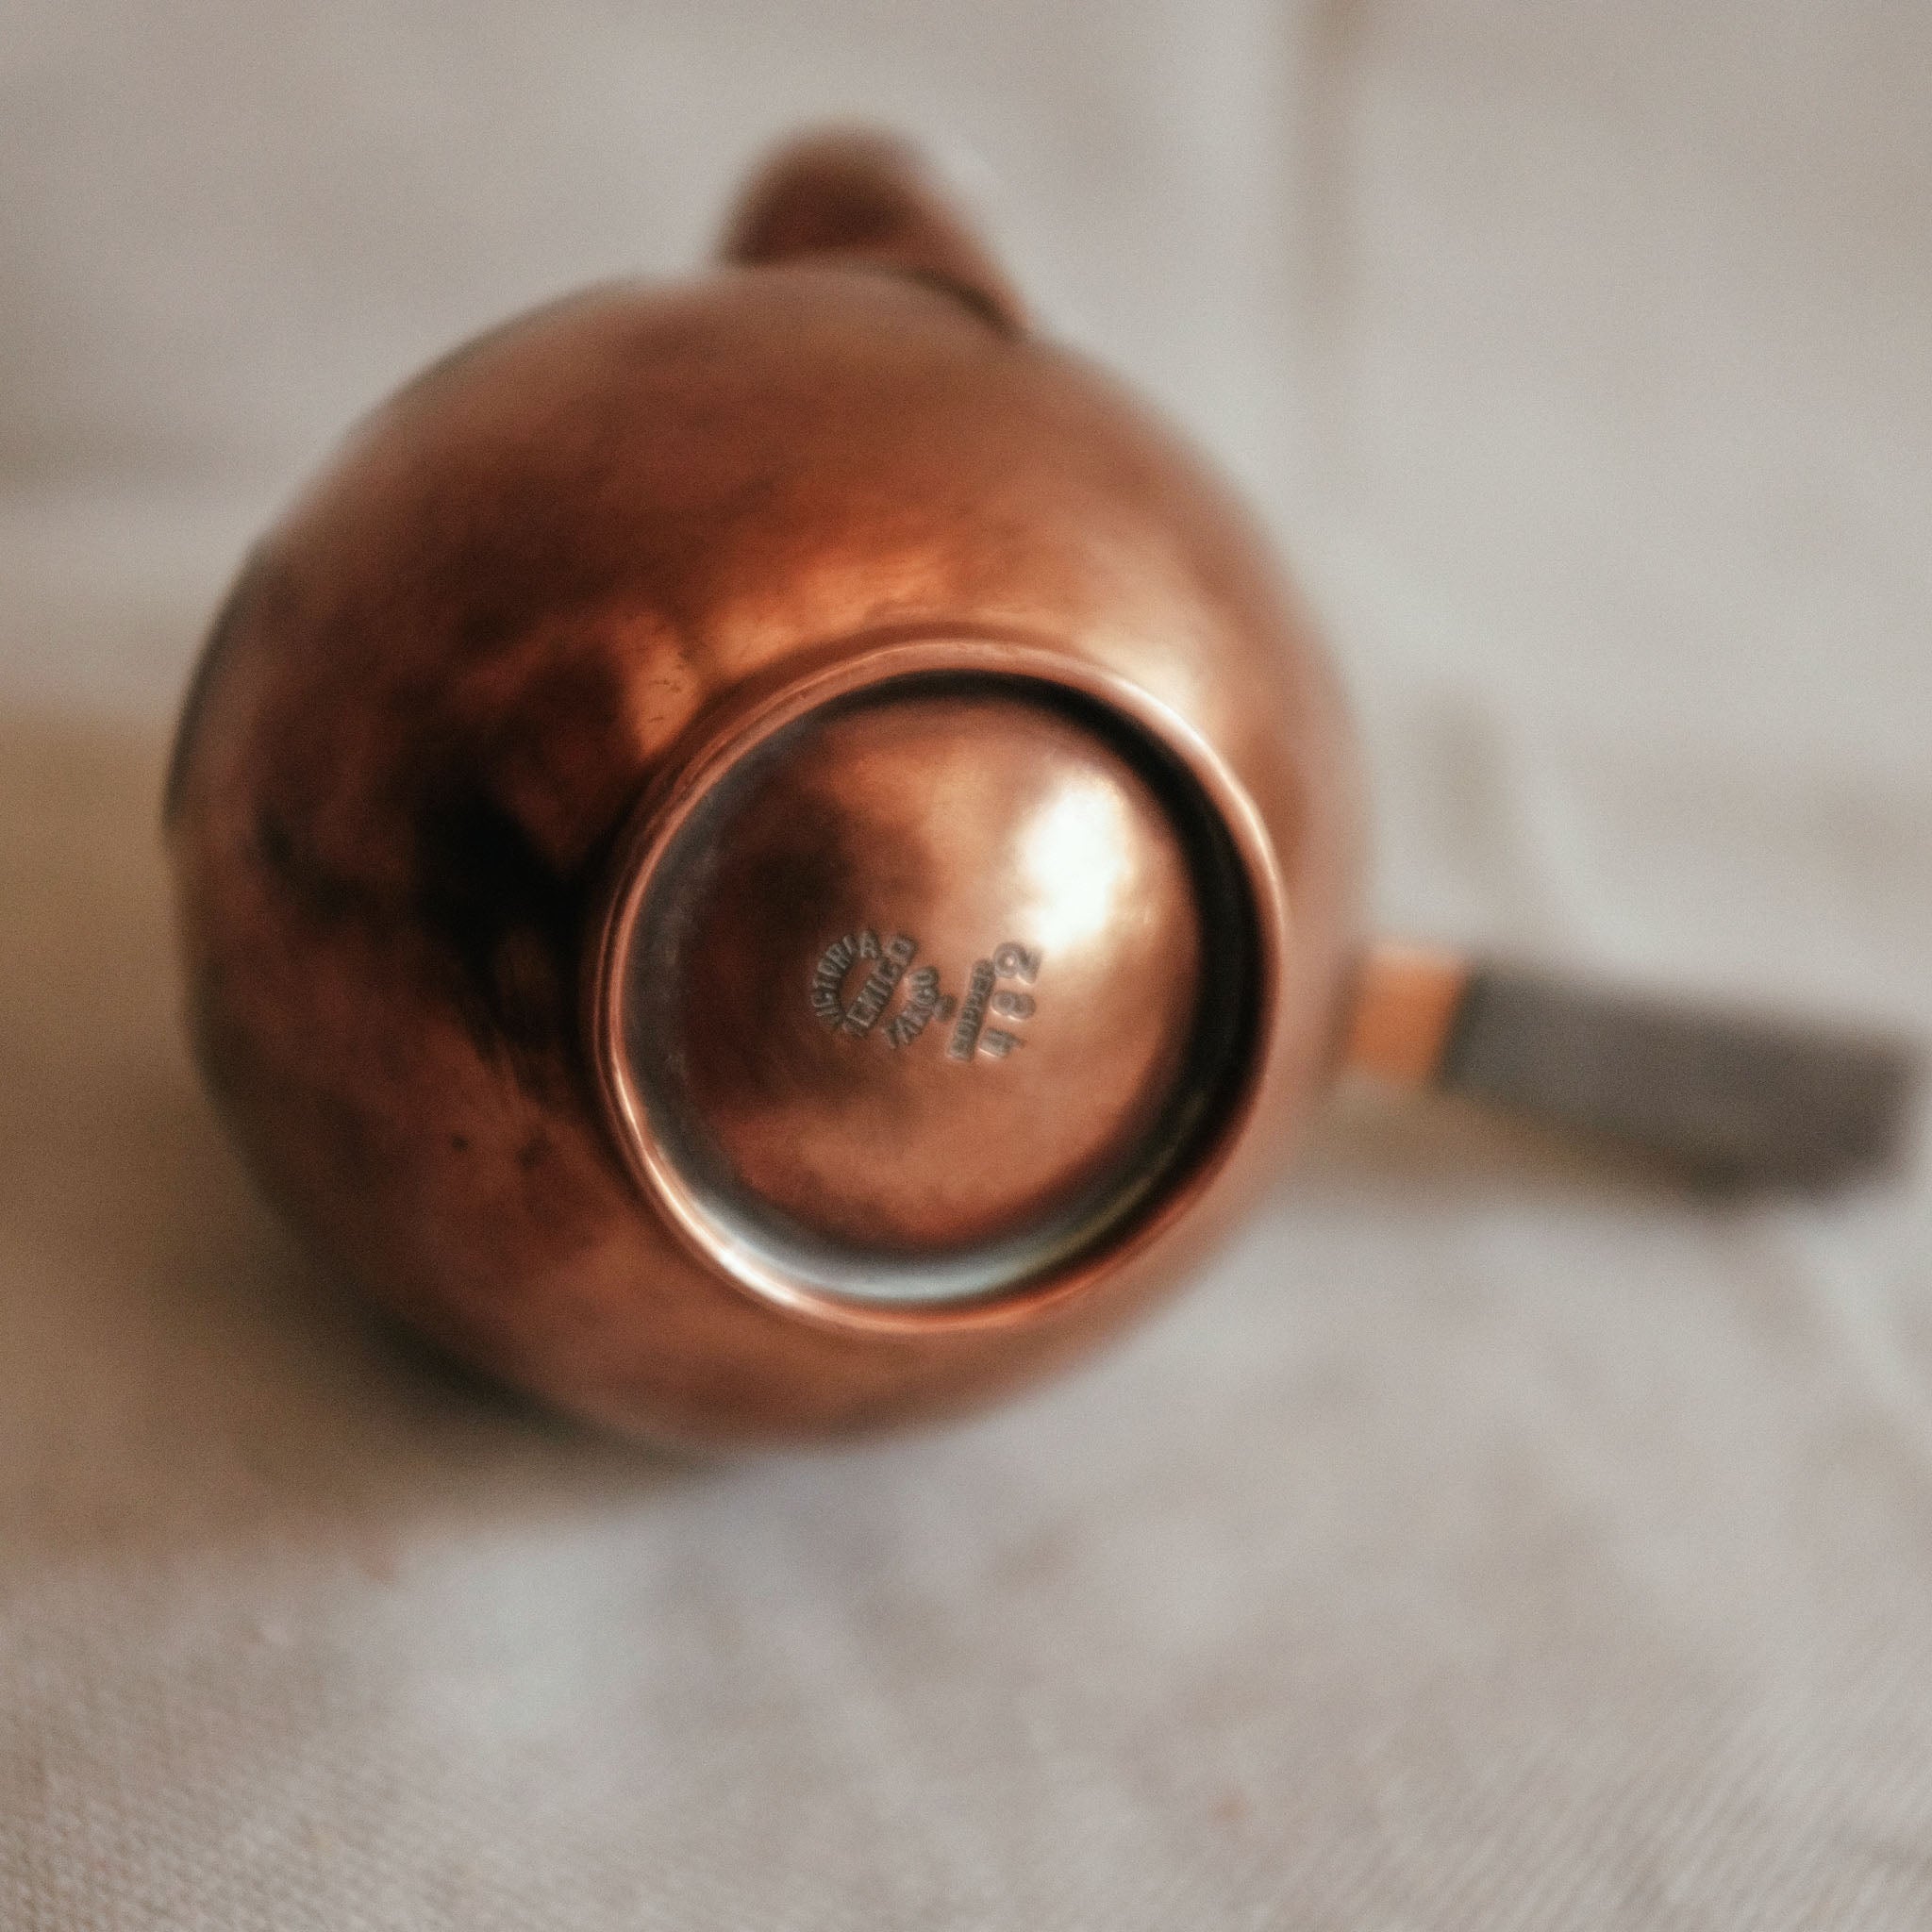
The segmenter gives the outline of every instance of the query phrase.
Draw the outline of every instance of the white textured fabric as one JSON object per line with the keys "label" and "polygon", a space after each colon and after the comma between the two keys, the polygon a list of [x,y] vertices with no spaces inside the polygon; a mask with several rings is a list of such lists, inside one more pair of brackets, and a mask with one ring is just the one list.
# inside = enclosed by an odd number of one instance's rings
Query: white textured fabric
{"label": "white textured fabric", "polygon": [[1166,1318],[1086,1374],[965,1428],[853,1451],[704,1468],[667,1464],[511,1408],[404,1347],[294,1257],[223,1148],[177,1047],[154,817],[162,721],[240,545],[355,410],[453,338],[572,282],[693,259],[741,165],[796,121],[863,111],[979,152],[992,221],[1042,308],[1177,409],[1262,498],[1339,641],[1374,756],[1392,925],[1932,1026],[1932,14],[1917,0],[1447,1],[578,6],[0,0],[0,1924],[28,1932],[944,1928],[1919,1927],[1932,1922],[1932,1189],[1925,1174],[1840,1207],[1705,1206],[1448,1114],[1342,1109],[1268,1212]]}

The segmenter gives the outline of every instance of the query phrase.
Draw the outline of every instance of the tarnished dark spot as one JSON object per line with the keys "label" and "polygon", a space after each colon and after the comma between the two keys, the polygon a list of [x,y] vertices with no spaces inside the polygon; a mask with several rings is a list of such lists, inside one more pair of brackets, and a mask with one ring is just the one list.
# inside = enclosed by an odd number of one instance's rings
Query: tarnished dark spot
{"label": "tarnished dark spot", "polygon": [[334,870],[271,808],[264,806],[256,814],[253,849],[266,870],[309,922],[328,927],[352,919],[377,924],[386,924],[392,914],[364,883]]}
{"label": "tarnished dark spot", "polygon": [[574,883],[550,865],[518,820],[475,784],[460,783],[425,799],[418,811],[413,913],[420,930],[454,968],[459,1006],[481,1044],[502,1044],[518,1056],[538,1057],[564,1042],[571,1022],[580,895]]}

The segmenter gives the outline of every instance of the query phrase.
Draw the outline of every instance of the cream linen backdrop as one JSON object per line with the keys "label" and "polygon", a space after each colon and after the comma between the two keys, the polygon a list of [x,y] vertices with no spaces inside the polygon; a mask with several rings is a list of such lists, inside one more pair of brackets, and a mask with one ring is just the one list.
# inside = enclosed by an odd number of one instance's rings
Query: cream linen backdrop
{"label": "cream linen backdrop", "polygon": [[1932,1924],[1932,1201],[1925,1175],[1842,1206],[1710,1206],[1454,1117],[1343,1108],[1264,1216],[1172,1313],[1085,1376],[950,1433],[790,1459],[674,1466],[516,1410],[402,1347],[298,1258],[242,1183],[183,1063],[153,825],[160,732],[205,615],[244,541],[358,408],[451,340],[577,281],[692,262],[749,157],[797,122],[860,113],[980,157],[987,213],[1046,316],[1144,382],[1259,495],[1341,645],[1373,752],[1391,924],[1932,1027],[1932,12],[1919,0],[1280,0],[375,5],[373,0],[0,0],[0,1924],[25,1932],[944,1928],[1914,1928]]}

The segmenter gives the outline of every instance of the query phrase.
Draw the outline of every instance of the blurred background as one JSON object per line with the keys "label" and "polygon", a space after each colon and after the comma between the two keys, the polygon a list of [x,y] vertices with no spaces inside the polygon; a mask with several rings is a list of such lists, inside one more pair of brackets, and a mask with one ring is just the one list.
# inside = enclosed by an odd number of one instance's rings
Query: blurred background
{"label": "blurred background", "polygon": [[1085,1380],[953,1434],[789,1463],[674,1473],[496,1407],[396,1350],[291,1254],[218,1142],[179,1051],[153,817],[165,729],[202,629],[243,547],[366,406],[455,340],[585,280],[694,266],[744,168],[799,124],[858,118],[925,137],[958,172],[1045,324],[1119,368],[1185,424],[1257,500],[1334,641],[1369,741],[1387,924],[1653,981],[1932,1028],[1932,11],[1916,0],[828,0],[829,4],[0,0],[0,1917],[23,1925],[1923,1925],[1932,1914],[1932,1219],[1924,1174],[1848,1206],[1715,1208],[1438,1121],[1342,1124],[1188,1304]]}

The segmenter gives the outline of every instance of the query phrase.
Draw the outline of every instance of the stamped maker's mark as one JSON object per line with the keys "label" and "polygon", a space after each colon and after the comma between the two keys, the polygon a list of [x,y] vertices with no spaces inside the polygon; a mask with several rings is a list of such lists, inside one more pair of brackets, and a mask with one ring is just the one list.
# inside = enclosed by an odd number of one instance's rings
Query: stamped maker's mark
{"label": "stamped maker's mark", "polygon": [[[947,1058],[969,1063],[980,1057],[1003,1060],[1024,1044],[1024,1033],[1014,1028],[1037,1011],[1036,995],[1021,989],[1036,982],[1043,958],[1039,950],[1008,941],[972,966],[963,1000],[943,992],[937,965],[912,966],[918,941],[901,932],[883,944],[871,927],[832,940],[817,958],[810,984],[811,1010],[829,1030],[857,1039],[875,1035],[896,1051],[919,1039],[934,1020],[954,1021],[945,1048]],[[881,1027],[878,1024],[903,981],[907,994],[897,1013]],[[856,994],[848,1001],[845,991],[859,965],[868,968]]]}

